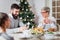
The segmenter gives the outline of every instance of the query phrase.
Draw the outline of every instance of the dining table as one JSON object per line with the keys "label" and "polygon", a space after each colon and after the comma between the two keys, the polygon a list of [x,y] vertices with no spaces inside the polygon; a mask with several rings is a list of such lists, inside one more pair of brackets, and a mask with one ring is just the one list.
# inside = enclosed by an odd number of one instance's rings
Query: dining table
{"label": "dining table", "polygon": [[48,34],[48,32],[47,32],[43,34],[39,34],[35,35],[31,34],[29,30],[25,30],[27,31],[21,32],[9,33],[11,34],[8,34],[14,38],[14,40],[60,40],[60,32],[59,31],[57,32],[52,32],[55,34]]}

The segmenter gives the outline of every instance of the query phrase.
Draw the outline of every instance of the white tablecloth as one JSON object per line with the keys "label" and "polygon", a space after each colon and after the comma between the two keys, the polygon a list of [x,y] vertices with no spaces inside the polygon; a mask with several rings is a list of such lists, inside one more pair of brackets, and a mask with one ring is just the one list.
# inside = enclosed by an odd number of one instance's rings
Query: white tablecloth
{"label": "white tablecloth", "polygon": [[[40,39],[35,37],[35,35],[33,38],[33,35],[31,35],[29,30],[26,30],[22,33],[18,33],[17,29],[12,30],[14,31],[10,30],[11,31],[7,32],[10,36],[14,37],[15,40],[40,40]],[[60,37],[55,36],[53,35],[45,34],[42,38],[43,40],[48,39],[49,40],[49,39],[53,39],[54,37],[54,39],[59,38],[60,38]],[[54,34],[60,34],[60,32],[54,32]],[[9,32],[10,32],[10,33],[9,34]],[[45,38],[46,39],[44,39],[44,38]],[[58,40],[59,39],[57,39],[57,40]]]}

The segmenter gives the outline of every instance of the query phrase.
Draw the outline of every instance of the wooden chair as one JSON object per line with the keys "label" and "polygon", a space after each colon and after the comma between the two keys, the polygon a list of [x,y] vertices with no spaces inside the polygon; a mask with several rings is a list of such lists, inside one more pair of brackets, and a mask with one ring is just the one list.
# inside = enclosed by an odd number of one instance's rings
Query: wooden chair
{"label": "wooden chair", "polygon": [[57,26],[57,31],[60,31],[60,25],[58,23]]}

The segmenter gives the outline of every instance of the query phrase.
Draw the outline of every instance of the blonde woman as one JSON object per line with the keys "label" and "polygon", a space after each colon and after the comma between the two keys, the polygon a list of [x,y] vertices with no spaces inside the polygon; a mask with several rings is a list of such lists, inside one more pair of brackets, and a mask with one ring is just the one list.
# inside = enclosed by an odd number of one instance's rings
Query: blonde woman
{"label": "blonde woman", "polygon": [[52,31],[56,31],[57,28],[55,22],[56,24],[56,19],[52,16],[48,15],[50,14],[50,8],[49,7],[45,7],[41,9],[41,16],[39,18],[39,23],[38,27],[42,27],[46,30]]}

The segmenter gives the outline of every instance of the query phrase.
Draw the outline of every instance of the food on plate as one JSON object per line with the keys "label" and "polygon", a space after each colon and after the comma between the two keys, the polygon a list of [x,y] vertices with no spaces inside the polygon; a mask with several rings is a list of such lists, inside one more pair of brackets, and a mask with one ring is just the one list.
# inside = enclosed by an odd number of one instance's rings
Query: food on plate
{"label": "food on plate", "polygon": [[44,33],[44,29],[41,27],[36,27],[38,28],[34,28],[30,31],[34,34],[36,34],[40,33],[40,34]]}
{"label": "food on plate", "polygon": [[49,28],[48,31],[50,32],[54,32],[56,30],[53,28]]}

